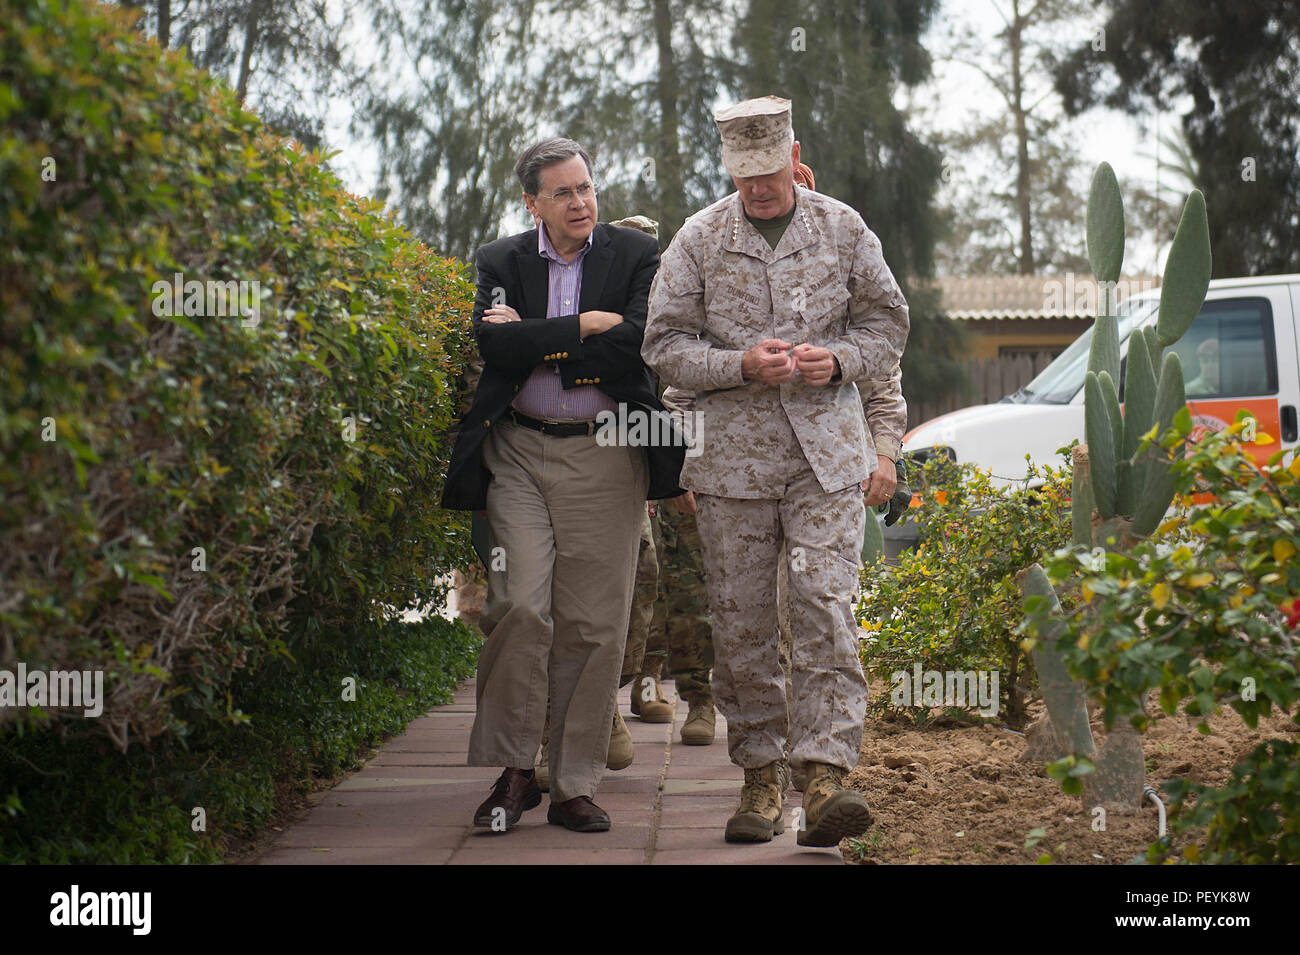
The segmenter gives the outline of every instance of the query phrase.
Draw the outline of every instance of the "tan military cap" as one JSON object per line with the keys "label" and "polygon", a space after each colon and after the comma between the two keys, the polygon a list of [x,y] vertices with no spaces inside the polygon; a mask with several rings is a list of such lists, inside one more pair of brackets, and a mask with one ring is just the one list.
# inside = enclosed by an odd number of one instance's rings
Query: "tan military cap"
{"label": "tan military cap", "polygon": [[722,159],[728,173],[737,178],[771,174],[790,164],[794,136],[791,121],[791,100],[769,95],[764,97],[747,100],[715,113],[715,121],[723,139]]}
{"label": "tan military cap", "polygon": [[639,215],[612,221],[608,224],[614,226],[635,229],[649,234],[658,239],[658,222],[647,217]]}

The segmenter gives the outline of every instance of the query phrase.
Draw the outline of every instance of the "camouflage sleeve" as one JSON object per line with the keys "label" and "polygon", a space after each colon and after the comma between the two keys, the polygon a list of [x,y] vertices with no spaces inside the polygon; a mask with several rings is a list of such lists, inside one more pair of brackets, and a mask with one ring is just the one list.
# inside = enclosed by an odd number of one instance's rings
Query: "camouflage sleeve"
{"label": "camouflage sleeve", "polygon": [[891,376],[887,379],[859,380],[857,385],[862,398],[864,415],[878,455],[897,462],[907,422],[907,405],[901,390],[901,367],[896,365]]}
{"label": "camouflage sleeve", "polygon": [[649,314],[642,346],[642,358],[666,384],[689,390],[721,390],[744,385],[741,370],[742,351],[718,348],[701,338],[706,319],[703,282],[696,263],[684,246],[679,232],[662,256],[659,269],[650,292]]}
{"label": "camouflage sleeve", "polygon": [[662,402],[668,410],[688,414],[694,410],[695,404],[695,392],[670,386],[663,392]]}
{"label": "camouflage sleeve", "polygon": [[879,239],[863,224],[855,247],[848,285],[850,294],[848,326],[844,335],[826,346],[837,357],[843,380],[888,379],[901,356],[909,329],[908,309],[900,289],[884,259]]}

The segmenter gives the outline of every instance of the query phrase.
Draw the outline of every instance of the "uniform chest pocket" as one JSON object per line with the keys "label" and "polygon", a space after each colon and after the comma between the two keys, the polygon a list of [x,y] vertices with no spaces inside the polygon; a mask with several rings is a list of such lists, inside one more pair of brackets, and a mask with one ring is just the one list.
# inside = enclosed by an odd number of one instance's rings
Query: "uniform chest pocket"
{"label": "uniform chest pocket", "polygon": [[807,296],[802,308],[796,303],[796,311],[804,325],[809,329],[832,330],[837,333],[843,329],[850,293],[842,284],[822,287]]}
{"label": "uniform chest pocket", "polygon": [[751,292],[732,285],[721,285],[708,304],[709,325],[726,336],[726,329],[730,329],[747,337],[756,331],[765,334],[772,326],[772,311]]}

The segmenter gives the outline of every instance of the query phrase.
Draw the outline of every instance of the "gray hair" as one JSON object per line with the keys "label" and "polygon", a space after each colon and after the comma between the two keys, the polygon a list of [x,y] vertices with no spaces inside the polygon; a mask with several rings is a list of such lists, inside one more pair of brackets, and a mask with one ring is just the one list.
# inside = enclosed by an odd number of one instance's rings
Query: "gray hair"
{"label": "gray hair", "polygon": [[540,188],[540,173],[542,169],[576,156],[581,156],[587,168],[589,176],[593,176],[591,160],[585,150],[576,142],[570,139],[557,137],[543,140],[527,148],[519,157],[515,166],[515,171],[524,192],[530,195],[537,195]]}

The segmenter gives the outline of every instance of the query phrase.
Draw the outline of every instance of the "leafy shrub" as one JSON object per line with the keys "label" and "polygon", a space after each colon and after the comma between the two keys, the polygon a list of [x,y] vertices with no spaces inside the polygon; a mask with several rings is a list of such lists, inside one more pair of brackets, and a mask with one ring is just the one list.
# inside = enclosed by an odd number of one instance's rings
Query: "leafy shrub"
{"label": "leafy shrub", "polygon": [[[232,676],[276,660],[325,658],[330,641],[356,639],[370,621],[441,597],[440,575],[468,551],[464,518],[436,506],[449,454],[456,384],[471,347],[467,331],[472,289],[460,265],[415,242],[373,202],[347,193],[319,156],[274,136],[220,83],[133,32],[130,14],[105,5],[7,0],[0,27],[0,363],[0,665],[104,670],[107,701],[101,720],[64,719],[65,731],[104,730],[117,747],[170,730],[183,734],[204,717],[241,719],[229,688]],[[202,294],[169,304],[164,293],[178,272],[185,282],[248,282],[247,312],[233,315]],[[52,714],[5,707],[0,721],[40,723]]]}
{"label": "leafy shrub", "polygon": [[[1172,467],[1182,501],[1174,516],[1126,553],[1060,549],[1046,566],[1053,581],[1075,587],[1083,600],[1064,619],[1066,628],[1058,644],[1072,675],[1085,681],[1090,696],[1100,701],[1108,726],[1123,717],[1140,731],[1149,723],[1143,704],[1153,691],[1163,711],[1201,716],[1200,731],[1211,732],[1205,718],[1228,704],[1252,728],[1275,707],[1289,714],[1300,697],[1300,643],[1295,632],[1300,573],[1300,456],[1280,452],[1261,468],[1237,440],[1245,422],[1241,414],[1235,425],[1192,446],[1187,456]],[[1175,835],[1206,825],[1203,847],[1193,847],[1187,858],[1203,861],[1300,862],[1300,773],[1294,741],[1271,741],[1260,746],[1236,768],[1231,783],[1218,788],[1175,781],[1165,784],[1173,803],[1172,824]],[[1161,442],[1170,445],[1188,438],[1193,422],[1184,408]],[[1026,631],[1035,635],[1046,620],[1044,601],[1030,600]],[[1192,505],[1191,495],[1209,496],[1207,505]],[[1151,857],[1161,857],[1167,849],[1155,846]]]}
{"label": "leafy shrub", "polygon": [[[912,672],[917,663],[923,671],[998,671],[999,709],[1012,726],[1023,725],[1025,701],[1033,680],[1017,631],[1022,605],[1016,573],[1069,540],[1069,472],[1055,468],[1032,469],[1025,488],[996,487],[988,475],[971,466],[936,457],[927,460],[914,487],[922,496],[921,508],[908,512],[921,522],[919,546],[900,555],[897,566],[879,565],[864,568],[858,618],[871,637],[863,646],[862,659],[869,676],[891,684],[894,671]],[[899,707],[886,692],[872,702],[874,712],[907,711],[918,717],[926,710],[916,706]]]}
{"label": "leafy shrub", "polygon": [[[102,739],[85,737],[61,743],[50,733],[11,734],[0,746],[0,863],[199,863],[220,861],[227,850],[266,828],[291,797],[307,794],[315,777],[329,778],[353,767],[358,755],[434,705],[448,703],[457,681],[473,675],[480,639],[463,624],[436,617],[412,624],[390,623],[374,626],[364,639],[333,645],[328,665],[316,671],[299,670],[271,687],[237,679],[231,694],[247,718],[239,724],[209,720],[194,729],[188,740],[169,734],[118,753]],[[357,680],[356,701],[343,701],[340,687],[345,675]],[[194,807],[205,809],[206,831],[192,829]]]}

